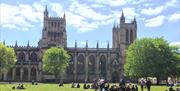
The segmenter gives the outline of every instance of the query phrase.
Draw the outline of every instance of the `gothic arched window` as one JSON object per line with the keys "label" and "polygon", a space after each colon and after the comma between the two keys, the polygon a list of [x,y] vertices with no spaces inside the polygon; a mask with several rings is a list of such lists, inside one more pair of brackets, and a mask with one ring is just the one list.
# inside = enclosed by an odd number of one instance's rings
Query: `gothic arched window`
{"label": "gothic arched window", "polygon": [[25,61],[25,53],[24,52],[20,52],[18,55],[18,60],[20,60],[21,62],[21,60]]}
{"label": "gothic arched window", "polygon": [[32,61],[37,61],[37,54],[34,52],[33,51],[30,55],[29,59]]}
{"label": "gothic arched window", "polygon": [[126,30],[126,43],[129,43],[129,30]]}
{"label": "gothic arched window", "polygon": [[67,68],[67,73],[69,74],[73,74],[74,66],[73,56],[71,55],[70,54],[69,66]]}
{"label": "gothic arched window", "polygon": [[77,59],[77,73],[85,73],[85,59],[83,55],[79,55]]}
{"label": "gothic arched window", "polygon": [[132,44],[133,40],[133,30],[131,30],[130,33],[130,41]]}
{"label": "gothic arched window", "polygon": [[106,58],[103,54],[100,58],[99,64],[99,68],[101,75],[101,76],[105,76],[106,74]]}
{"label": "gothic arched window", "polygon": [[95,65],[95,58],[92,54],[89,58],[88,63],[88,73],[90,74],[94,74],[95,72],[95,68],[96,70]]}

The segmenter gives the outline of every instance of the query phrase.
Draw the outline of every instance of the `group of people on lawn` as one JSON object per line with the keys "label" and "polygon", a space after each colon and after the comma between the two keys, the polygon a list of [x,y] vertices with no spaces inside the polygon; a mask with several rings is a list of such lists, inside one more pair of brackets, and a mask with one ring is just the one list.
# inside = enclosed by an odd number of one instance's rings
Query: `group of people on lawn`
{"label": "group of people on lawn", "polygon": [[[119,85],[115,84],[114,84],[110,86],[110,84],[102,78],[98,78],[94,79],[94,80],[90,86],[87,82],[86,80],[82,88],[85,89],[94,89],[94,91],[138,91],[138,86],[136,84],[126,83],[128,81],[126,81],[123,79],[122,78],[119,82]],[[151,89],[151,84],[152,84],[150,79],[141,79],[140,81],[140,85],[141,91],[145,91],[144,90],[146,87],[147,91],[150,91]],[[24,83],[19,84],[16,88],[14,85],[12,89],[25,89],[24,85],[23,84]],[[72,82],[71,88],[81,88],[81,87],[79,83],[76,83]],[[170,90],[164,90],[167,91],[180,91],[179,89],[175,90],[172,87],[172,86],[168,89]],[[38,83],[33,80],[32,83],[32,85],[38,85]],[[59,85],[59,87],[63,86],[63,82],[60,82]]]}
{"label": "group of people on lawn", "polygon": [[[111,85],[102,78],[98,78],[96,79],[92,82],[91,87],[87,82],[86,84],[86,80],[83,86],[83,89],[94,89],[94,91],[138,91],[138,86],[136,85],[130,84],[126,84],[126,81],[123,79],[120,80],[119,85],[119,86],[116,84],[114,84],[110,86]],[[71,88],[80,88],[80,87],[79,83],[76,84],[74,83],[73,82]]]}
{"label": "group of people on lawn", "polygon": [[[23,83],[19,83],[17,87],[13,86],[12,89],[26,89]],[[38,85],[38,83],[33,80],[32,80],[31,84],[34,85]]]}

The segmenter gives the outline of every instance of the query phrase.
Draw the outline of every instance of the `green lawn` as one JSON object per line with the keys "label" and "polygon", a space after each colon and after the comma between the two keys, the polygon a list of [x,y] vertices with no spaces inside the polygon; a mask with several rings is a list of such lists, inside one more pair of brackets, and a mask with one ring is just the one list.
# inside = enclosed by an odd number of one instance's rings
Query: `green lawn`
{"label": "green lawn", "polygon": [[[56,84],[45,84],[41,83],[38,85],[32,85],[29,83],[25,83],[24,85],[26,89],[24,90],[17,90],[19,89],[13,90],[12,88],[13,86],[17,86],[19,84],[15,83],[17,84],[6,84],[0,83],[0,91],[95,91],[91,89],[87,90],[84,90],[82,87],[83,87],[83,83],[82,85],[81,83],[81,88],[77,89],[79,88],[70,88],[71,86],[71,84],[64,84],[64,86],[62,87],[58,87],[58,85]],[[151,91],[166,91],[164,90],[169,88],[165,86],[164,86],[153,86]],[[148,90],[143,90],[146,91]],[[140,91],[140,87],[139,90]]]}

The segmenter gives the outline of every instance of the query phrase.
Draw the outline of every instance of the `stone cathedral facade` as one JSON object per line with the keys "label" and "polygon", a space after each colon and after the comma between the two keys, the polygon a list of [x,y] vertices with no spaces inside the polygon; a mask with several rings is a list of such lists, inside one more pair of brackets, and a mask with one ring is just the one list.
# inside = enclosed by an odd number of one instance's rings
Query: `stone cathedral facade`
{"label": "stone cathedral facade", "polygon": [[44,12],[44,22],[42,32],[42,37],[38,43],[38,47],[33,47],[28,44],[27,42],[27,46],[18,46],[17,41],[14,46],[9,47],[13,47],[17,56],[17,61],[15,67],[12,68],[8,73],[4,73],[1,77],[2,80],[7,81],[30,81],[34,80],[39,81],[49,81],[54,79],[54,75],[43,71],[42,64],[43,62],[42,57],[43,53],[49,48],[53,46],[66,48],[64,49],[67,50],[70,55],[69,66],[63,77],[63,81],[66,82],[84,82],[85,80],[90,81],[97,77],[102,77],[107,80],[113,82],[118,82],[120,78],[122,78],[124,74],[123,70],[123,66],[125,61],[125,49],[136,39],[137,31],[137,25],[135,17],[130,23],[126,23],[124,14],[122,13],[120,19],[120,24],[114,24],[113,28],[112,29],[112,47],[109,46],[109,43],[107,43],[107,48],[100,48],[98,42],[97,43],[96,48],[89,48],[88,46],[88,42],[86,42],[86,46],[84,47],[78,47],[76,40],[75,43],[74,47],[67,47],[66,23],[66,14],[62,17],[51,17],[49,16],[47,8],[46,8]]}

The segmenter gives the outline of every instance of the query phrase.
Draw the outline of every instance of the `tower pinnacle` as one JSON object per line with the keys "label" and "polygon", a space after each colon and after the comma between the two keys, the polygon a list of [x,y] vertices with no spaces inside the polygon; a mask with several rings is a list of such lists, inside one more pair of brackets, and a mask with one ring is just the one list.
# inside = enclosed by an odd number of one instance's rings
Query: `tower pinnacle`
{"label": "tower pinnacle", "polygon": [[47,5],[45,6],[44,17],[48,17],[48,14]]}
{"label": "tower pinnacle", "polygon": [[125,19],[123,11],[123,9],[121,15],[120,19],[120,23],[125,23]]}

